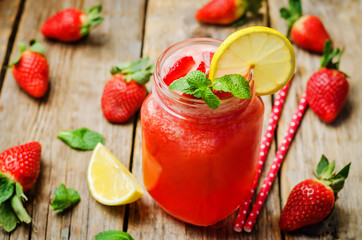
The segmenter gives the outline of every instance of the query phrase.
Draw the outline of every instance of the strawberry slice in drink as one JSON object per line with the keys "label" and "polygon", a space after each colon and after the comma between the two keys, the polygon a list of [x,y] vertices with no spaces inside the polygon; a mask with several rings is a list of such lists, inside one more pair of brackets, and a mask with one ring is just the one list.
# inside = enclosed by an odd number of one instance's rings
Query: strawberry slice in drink
{"label": "strawberry slice in drink", "polygon": [[176,80],[187,75],[188,72],[192,69],[195,64],[195,62],[192,56],[187,56],[180,58],[170,69],[169,71],[163,79],[163,80],[166,84],[168,86],[175,80]]}
{"label": "strawberry slice in drink", "polygon": [[201,62],[196,70],[200,71],[204,73],[206,73],[206,65],[204,61],[201,61]]}

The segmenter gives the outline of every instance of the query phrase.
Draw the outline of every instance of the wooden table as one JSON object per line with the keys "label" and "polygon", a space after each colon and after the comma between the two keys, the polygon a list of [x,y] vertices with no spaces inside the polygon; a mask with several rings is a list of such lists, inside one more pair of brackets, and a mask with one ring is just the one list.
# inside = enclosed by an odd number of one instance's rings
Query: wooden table
{"label": "wooden table", "polygon": [[[232,27],[218,27],[199,24],[194,18],[194,12],[208,0],[181,1],[177,0],[103,0],[103,14],[106,20],[86,38],[77,43],[67,44],[44,39],[39,30],[45,19],[56,12],[68,7],[86,8],[96,4],[96,0],[77,1],[73,0],[60,1],[54,0],[0,0],[0,63],[2,67],[0,77],[1,88],[0,103],[0,151],[34,140],[39,141],[43,146],[40,176],[36,185],[28,194],[29,200],[26,207],[33,220],[30,225],[21,224],[11,235],[0,230],[0,239],[93,239],[98,232],[113,229],[128,231],[135,239],[349,239],[362,239],[362,187],[361,183],[362,169],[361,127],[362,111],[362,86],[360,82],[362,78],[362,0],[356,0],[303,0],[304,12],[320,16],[334,41],[334,45],[346,48],[340,68],[348,74],[351,88],[349,98],[338,119],[333,124],[324,124],[309,108],[286,157],[285,161],[252,233],[235,233],[232,229],[237,212],[216,225],[206,228],[193,226],[174,219],[161,210],[148,194],[135,203],[126,206],[112,207],[103,206],[94,200],[89,193],[86,177],[87,168],[91,153],[72,150],[55,136],[60,130],[87,127],[103,134],[106,138],[106,145],[131,171],[142,184],[141,128],[138,114],[126,124],[110,124],[103,118],[100,102],[103,86],[110,77],[109,68],[118,62],[137,59],[143,56],[150,56],[153,61],[171,44],[193,37],[210,37],[224,39],[237,29]],[[312,233],[284,233],[279,230],[278,221],[281,210],[292,187],[303,179],[313,177],[313,171],[322,153],[336,162],[338,169],[352,160],[352,167],[345,188],[340,192],[333,217]],[[17,42],[28,41],[35,37],[45,44],[47,51],[46,56],[50,65],[50,90],[44,99],[35,100],[23,92],[14,81],[11,71],[5,68],[18,54]],[[266,168],[270,166],[277,146],[281,141],[310,75],[318,69],[320,57],[295,47],[297,68],[277,130],[276,136],[270,151]],[[60,183],[78,190],[83,200],[72,210],[59,215],[48,206],[53,194]],[[286,25],[279,15],[279,7],[287,5],[287,1],[268,0],[259,16],[249,18],[246,26],[263,25],[272,27],[285,33]],[[263,98],[266,107],[265,122],[269,116],[274,96],[267,96]]]}

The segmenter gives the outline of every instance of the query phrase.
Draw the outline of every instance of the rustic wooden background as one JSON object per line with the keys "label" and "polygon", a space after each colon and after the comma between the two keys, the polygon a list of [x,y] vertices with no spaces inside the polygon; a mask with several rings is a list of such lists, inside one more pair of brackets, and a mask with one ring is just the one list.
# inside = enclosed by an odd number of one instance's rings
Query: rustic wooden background
{"label": "rustic wooden background", "polygon": [[[232,228],[236,217],[236,213],[216,225],[206,228],[189,225],[174,219],[163,212],[147,194],[138,201],[127,206],[109,207],[97,203],[89,193],[86,178],[86,172],[91,153],[74,151],[55,137],[61,129],[85,127],[98,131],[106,137],[106,145],[134,174],[142,184],[141,128],[138,114],[126,124],[110,124],[103,117],[100,105],[100,100],[104,84],[110,77],[109,68],[118,62],[137,59],[143,56],[150,56],[153,61],[171,44],[193,37],[210,37],[224,39],[238,28],[230,27],[218,27],[200,24],[194,18],[195,11],[209,0],[166,0],[112,0],[102,1],[105,21],[86,38],[74,44],[66,44],[44,39],[39,30],[45,19],[58,11],[68,7],[84,8],[97,4],[97,0],[0,0],[0,88],[0,151],[33,140],[39,141],[43,145],[41,172],[38,182],[30,193],[26,207],[33,220],[30,225],[22,225],[9,235],[0,229],[0,239],[93,239],[98,232],[114,229],[127,231],[136,239],[328,239],[362,239],[362,205],[360,201],[362,194],[362,150],[361,146],[362,90],[361,80],[362,76],[362,0],[303,0],[304,13],[317,15],[322,19],[336,46],[346,48],[340,68],[349,75],[351,89],[348,101],[337,120],[332,124],[326,124],[320,121],[311,110],[307,112],[282,168],[252,233],[235,233]],[[345,187],[340,193],[333,216],[317,228],[292,234],[281,232],[278,226],[279,215],[292,187],[301,180],[312,177],[312,172],[322,153],[332,160],[336,159],[338,169],[352,160],[350,176]],[[17,42],[28,41],[35,37],[45,44],[47,51],[46,56],[50,65],[50,91],[42,100],[35,100],[23,92],[15,82],[11,73],[6,67],[18,53]],[[295,47],[297,67],[273,144],[270,150],[266,169],[270,165],[276,149],[282,138],[305,87],[307,79],[319,66],[319,56]],[[284,33],[286,29],[284,21],[279,15],[279,7],[287,5],[287,0],[267,0],[260,15],[256,17],[249,17],[246,26],[261,25],[272,27]],[[54,213],[49,206],[52,195],[61,182],[78,190],[83,200],[72,210],[61,214]],[[266,124],[274,96],[263,97],[266,109],[265,120]]]}

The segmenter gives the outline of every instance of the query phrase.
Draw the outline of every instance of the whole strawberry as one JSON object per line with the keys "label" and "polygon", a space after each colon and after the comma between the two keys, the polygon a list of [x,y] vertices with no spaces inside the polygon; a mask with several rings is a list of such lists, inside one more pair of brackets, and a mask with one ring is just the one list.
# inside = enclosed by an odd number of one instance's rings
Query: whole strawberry
{"label": "whole strawberry", "polygon": [[309,179],[305,180],[297,184],[292,190],[289,196],[286,204],[281,213],[279,224],[281,230],[288,231],[292,231],[308,225],[314,224],[322,221],[330,214],[333,209],[337,194],[343,187],[346,179],[348,175],[351,163],[347,164],[343,169],[336,174],[334,174],[335,162],[329,163],[328,159],[323,154],[316,170],[316,175],[319,180]]}
{"label": "whole strawberry", "polygon": [[10,66],[12,69],[12,73],[16,81],[24,91],[25,91],[30,95],[36,98],[40,98],[47,92],[49,76],[49,68],[48,63],[45,57],[44,58],[45,48],[36,40],[30,41],[30,46],[28,50],[25,43],[19,43],[20,50],[20,54],[16,59]]}
{"label": "whole strawberry", "polygon": [[85,13],[79,9],[71,8],[66,9],[59,12],[52,16],[46,20],[41,28],[41,31],[44,36],[49,38],[54,39],[65,42],[72,42],[76,41],[89,34],[92,26],[98,25],[103,19],[100,14],[102,7],[99,3],[99,5],[93,7]]}
{"label": "whole strawberry", "polygon": [[5,231],[10,232],[14,230],[19,222],[31,223],[31,219],[23,205],[23,201],[28,200],[22,191],[28,191],[35,183],[38,177],[40,169],[41,145],[37,142],[31,142],[26,144],[10,148],[1,153],[0,154],[0,226],[2,226]]}
{"label": "whole strawberry", "polygon": [[41,145],[37,142],[31,142],[26,144],[18,146],[13,147],[6,150],[0,154],[0,172],[5,175],[10,179],[19,183],[22,185],[24,191],[30,190],[35,183],[38,177],[40,169]]}
{"label": "whole strawberry", "polygon": [[144,85],[149,79],[153,72],[154,65],[148,65],[149,58],[145,58],[132,62],[122,63],[112,68],[111,73],[113,76],[106,84],[104,88],[102,98],[101,100],[102,110],[105,117],[109,122],[118,123],[126,122],[128,120],[138,111],[147,95],[147,91]]}
{"label": "whole strawberry", "polygon": [[[307,83],[306,93],[307,95],[307,101],[310,107],[316,114],[322,120],[329,123],[335,120],[347,100],[349,91],[349,85],[346,75],[338,70],[339,68],[340,58],[343,52],[338,48],[333,50],[331,41],[329,39],[324,46],[324,54],[321,59],[321,68],[310,77]],[[333,58],[338,55],[338,60],[334,64]]]}
{"label": "whole strawberry", "polygon": [[212,0],[197,11],[195,17],[198,21],[211,24],[216,24],[223,25],[230,24],[234,22],[243,16],[244,16],[247,11],[250,11],[256,15],[261,6],[261,0]]}
{"label": "whole strawberry", "polygon": [[280,8],[280,13],[282,18],[286,19],[288,27],[287,37],[291,36],[292,40],[299,46],[303,48],[314,52],[321,53],[323,52],[323,47],[325,43],[330,37],[325,28],[322,22],[318,17],[311,15],[302,15],[302,6],[300,0],[289,0],[289,5],[290,9],[284,8]]}

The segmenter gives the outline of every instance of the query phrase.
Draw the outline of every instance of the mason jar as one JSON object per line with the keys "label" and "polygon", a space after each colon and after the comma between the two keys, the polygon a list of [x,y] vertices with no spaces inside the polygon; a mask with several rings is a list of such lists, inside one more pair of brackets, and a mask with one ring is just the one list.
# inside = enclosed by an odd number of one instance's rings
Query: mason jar
{"label": "mason jar", "polygon": [[196,38],[180,42],[170,47],[159,57],[154,73],[152,91],[143,103],[141,111],[143,157],[143,174],[144,184],[148,192],[161,208],[176,218],[191,224],[203,226],[211,225],[223,219],[235,211],[246,197],[252,186],[256,173],[259,148],[263,124],[264,105],[260,97],[255,96],[251,72],[247,77],[251,86],[252,99],[242,99],[232,96],[221,99],[221,106],[216,109],[209,108],[203,100],[194,98],[181,93],[169,90],[163,78],[179,58],[186,55],[193,55],[194,59],[198,59],[206,53],[212,56],[217,47],[221,44],[220,40],[205,38]]}

